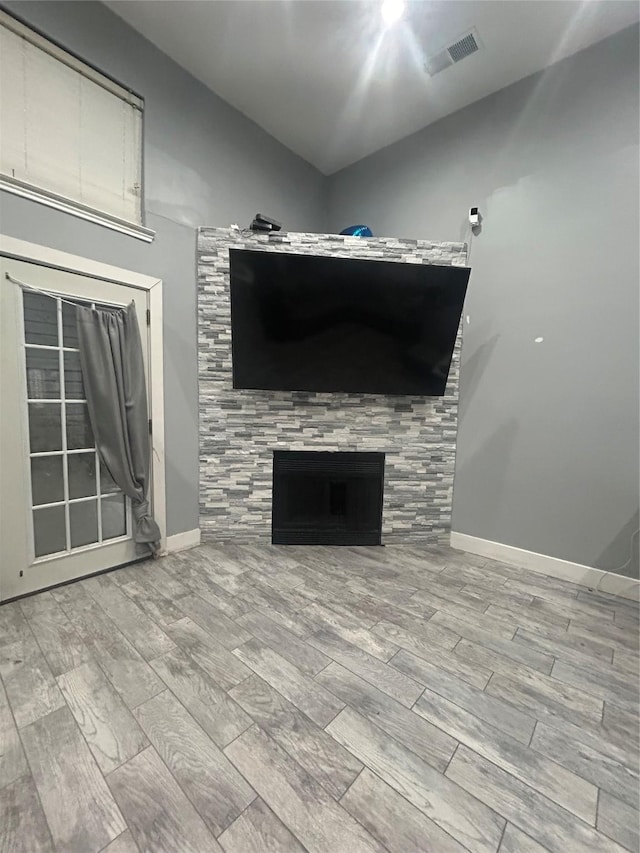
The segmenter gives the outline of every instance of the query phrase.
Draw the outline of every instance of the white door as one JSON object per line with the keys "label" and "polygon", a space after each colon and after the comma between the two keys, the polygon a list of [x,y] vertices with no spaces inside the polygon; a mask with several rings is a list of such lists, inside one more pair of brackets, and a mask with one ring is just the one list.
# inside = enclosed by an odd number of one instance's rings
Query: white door
{"label": "white door", "polygon": [[[74,303],[123,306],[135,300],[143,343],[143,353],[148,376],[146,333],[147,291],[22,261],[0,257],[0,601],[133,561],[149,551],[134,544],[130,503],[100,463],[88,415],[80,367]],[[27,286],[53,293],[54,297],[30,290]]]}

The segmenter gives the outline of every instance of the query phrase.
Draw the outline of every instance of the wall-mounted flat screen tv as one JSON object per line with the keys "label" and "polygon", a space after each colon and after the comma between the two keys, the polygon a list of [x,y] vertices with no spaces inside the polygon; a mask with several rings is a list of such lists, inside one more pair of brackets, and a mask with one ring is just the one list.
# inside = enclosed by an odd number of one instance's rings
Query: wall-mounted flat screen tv
{"label": "wall-mounted flat screen tv", "polygon": [[232,336],[233,387],[239,389],[259,389],[320,392],[347,392],[393,395],[439,396],[444,394],[470,272],[470,268],[237,249],[230,249],[230,281]]}

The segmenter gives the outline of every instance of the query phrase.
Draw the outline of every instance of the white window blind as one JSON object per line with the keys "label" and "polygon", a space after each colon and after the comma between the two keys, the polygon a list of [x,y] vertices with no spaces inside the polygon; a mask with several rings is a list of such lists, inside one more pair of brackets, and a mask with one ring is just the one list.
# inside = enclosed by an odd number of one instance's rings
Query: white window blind
{"label": "white window blind", "polygon": [[0,11],[0,171],[6,178],[73,201],[122,220],[136,224],[141,224],[142,142],[142,100],[4,13]]}

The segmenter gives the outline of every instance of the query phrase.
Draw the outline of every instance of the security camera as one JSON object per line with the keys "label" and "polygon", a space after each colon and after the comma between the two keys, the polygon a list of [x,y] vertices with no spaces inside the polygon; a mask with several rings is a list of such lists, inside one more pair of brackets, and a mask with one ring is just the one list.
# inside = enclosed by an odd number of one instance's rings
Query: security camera
{"label": "security camera", "polygon": [[272,218],[259,213],[257,213],[249,228],[253,231],[270,232],[275,232],[280,231],[282,227],[282,223],[279,222]]}
{"label": "security camera", "polygon": [[477,226],[481,224],[482,217],[479,211],[479,207],[471,207],[469,210],[469,222],[472,227]]}

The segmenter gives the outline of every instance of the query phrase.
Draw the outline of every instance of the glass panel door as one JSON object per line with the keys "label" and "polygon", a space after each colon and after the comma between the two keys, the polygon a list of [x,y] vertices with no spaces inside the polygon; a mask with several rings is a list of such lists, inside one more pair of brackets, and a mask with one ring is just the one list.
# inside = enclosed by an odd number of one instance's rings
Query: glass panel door
{"label": "glass panel door", "polygon": [[[83,304],[109,309],[134,302],[139,317],[145,317],[149,299],[147,290],[0,255],[0,544],[0,602],[149,556],[149,547],[134,543],[131,505],[114,482],[97,454],[81,375],[76,320],[76,305]],[[148,328],[141,322],[144,366],[148,372]]]}
{"label": "glass panel door", "polygon": [[130,500],[119,491],[99,457],[90,423],[80,364],[74,304],[97,304],[68,300],[23,290],[24,345],[27,397],[33,538],[33,559],[37,559],[99,545],[104,541],[131,536]]}

